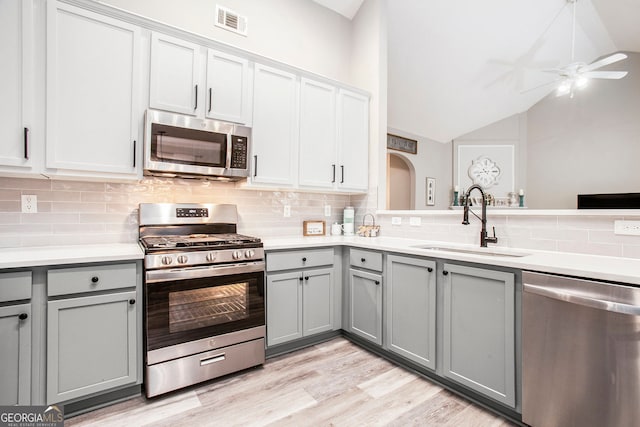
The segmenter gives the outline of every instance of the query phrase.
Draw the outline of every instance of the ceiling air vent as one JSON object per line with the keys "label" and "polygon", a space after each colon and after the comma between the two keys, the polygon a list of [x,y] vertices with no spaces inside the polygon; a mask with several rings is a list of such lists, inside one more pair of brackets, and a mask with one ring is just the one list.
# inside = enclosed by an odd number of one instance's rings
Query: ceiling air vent
{"label": "ceiling air vent", "polygon": [[241,16],[235,12],[229,9],[219,5],[216,5],[216,26],[217,26],[244,36],[247,36],[247,19],[245,16]]}

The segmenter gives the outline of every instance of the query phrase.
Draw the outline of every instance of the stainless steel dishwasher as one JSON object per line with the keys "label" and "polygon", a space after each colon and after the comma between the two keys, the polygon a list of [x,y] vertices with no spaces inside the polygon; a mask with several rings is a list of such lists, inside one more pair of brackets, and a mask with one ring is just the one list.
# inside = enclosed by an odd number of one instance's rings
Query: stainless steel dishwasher
{"label": "stainless steel dishwasher", "polygon": [[523,361],[522,379],[523,393],[522,415],[525,423],[538,427],[553,427],[588,426],[607,427],[640,425],[640,288],[616,284],[544,274],[523,272],[523,321],[522,325]]}

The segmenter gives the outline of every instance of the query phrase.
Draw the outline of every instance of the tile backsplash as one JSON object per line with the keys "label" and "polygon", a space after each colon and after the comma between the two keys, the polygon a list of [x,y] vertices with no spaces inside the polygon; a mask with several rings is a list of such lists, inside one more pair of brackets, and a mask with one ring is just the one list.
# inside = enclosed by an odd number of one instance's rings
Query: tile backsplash
{"label": "tile backsplash", "polygon": [[[625,219],[638,220],[638,213],[629,212],[628,216],[618,215],[591,215],[581,212],[573,214],[569,212],[558,214],[530,215],[522,214],[510,215],[506,213],[493,214],[489,210],[487,226],[489,234],[492,235],[492,227],[495,227],[498,244],[492,246],[565,252],[633,258],[640,258],[640,236],[614,235],[614,221]],[[384,236],[401,237],[467,244],[479,244],[481,226],[480,221],[471,216],[469,226],[462,225],[462,210],[436,214],[420,213],[421,226],[413,226],[409,224],[409,218],[414,215],[379,214],[378,218]],[[391,225],[392,217],[401,217],[402,225]]]}
{"label": "tile backsplash", "polygon": [[[138,204],[145,202],[183,202],[230,203],[238,205],[239,219],[239,232],[261,237],[298,236],[302,234],[302,220],[321,219],[329,224],[335,221],[341,222],[343,208],[354,202],[356,209],[368,209],[368,195],[355,196],[294,191],[273,191],[237,189],[234,184],[210,181],[152,178],[147,178],[137,182],[121,183],[14,178],[0,178],[0,247],[8,247],[135,242],[138,237]],[[21,195],[37,195],[37,213],[21,213]],[[291,205],[291,217],[283,217],[284,205]],[[331,217],[324,217],[324,205],[331,205]]]}

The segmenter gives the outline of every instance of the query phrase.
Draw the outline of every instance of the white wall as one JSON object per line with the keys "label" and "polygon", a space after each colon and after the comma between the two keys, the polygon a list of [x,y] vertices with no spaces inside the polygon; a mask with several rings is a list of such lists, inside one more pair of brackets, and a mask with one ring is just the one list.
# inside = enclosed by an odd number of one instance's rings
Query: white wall
{"label": "white wall", "polygon": [[[452,190],[452,143],[442,143],[396,129],[390,128],[388,132],[395,135],[401,136],[418,141],[417,154],[412,154],[396,151],[386,150],[391,153],[396,154],[401,156],[411,163],[415,171],[415,180],[414,184],[415,192],[414,205],[411,209],[423,210],[426,209],[447,209],[451,204],[453,199]],[[436,178],[436,204],[433,206],[426,206],[426,177]]]}
{"label": "white wall", "polygon": [[552,93],[531,108],[527,113],[528,131],[527,159],[528,163],[528,198],[530,205],[537,208],[576,209],[577,194],[640,192],[640,53],[628,53],[629,58],[608,67],[615,70],[626,70],[630,73],[621,80],[591,80],[586,88],[575,93],[574,98],[567,96],[557,97]]}
{"label": "white wall", "polygon": [[[344,17],[309,0],[118,0],[101,0],[102,2],[218,41],[340,81],[349,81],[351,21]],[[217,3],[240,14],[248,17],[248,36],[245,37],[215,26],[215,7]]]}

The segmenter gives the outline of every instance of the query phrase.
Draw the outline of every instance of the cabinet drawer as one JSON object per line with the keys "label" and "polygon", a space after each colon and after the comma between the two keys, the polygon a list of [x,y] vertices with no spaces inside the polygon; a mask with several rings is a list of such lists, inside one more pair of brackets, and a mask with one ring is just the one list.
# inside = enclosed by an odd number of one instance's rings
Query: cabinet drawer
{"label": "cabinet drawer", "polygon": [[350,266],[355,267],[362,268],[382,272],[382,253],[367,250],[357,249],[350,249]]}
{"label": "cabinet drawer", "polygon": [[326,249],[295,251],[272,252],[267,253],[266,262],[266,267],[267,271],[275,271],[323,266],[328,265],[333,265],[333,260],[334,252],[331,247]]}
{"label": "cabinet drawer", "polygon": [[32,271],[23,271],[19,272],[0,273],[0,302],[4,302],[27,299],[31,298]]}
{"label": "cabinet drawer", "polygon": [[127,263],[125,264],[102,265],[96,266],[67,268],[59,269],[53,269],[48,271],[48,295],[53,296],[69,294],[136,287],[136,263]]}

